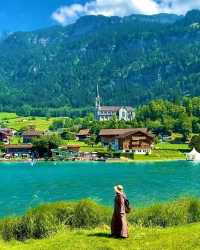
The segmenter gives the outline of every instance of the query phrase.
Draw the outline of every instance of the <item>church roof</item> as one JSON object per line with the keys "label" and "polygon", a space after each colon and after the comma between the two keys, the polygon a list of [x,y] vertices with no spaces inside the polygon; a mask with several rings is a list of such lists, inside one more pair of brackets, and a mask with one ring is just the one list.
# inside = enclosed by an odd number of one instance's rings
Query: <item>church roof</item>
{"label": "church roof", "polygon": [[133,108],[129,106],[102,106],[101,105],[100,110],[103,111],[110,112],[108,111],[113,112],[117,112],[122,108],[126,109],[128,112],[133,112]]}

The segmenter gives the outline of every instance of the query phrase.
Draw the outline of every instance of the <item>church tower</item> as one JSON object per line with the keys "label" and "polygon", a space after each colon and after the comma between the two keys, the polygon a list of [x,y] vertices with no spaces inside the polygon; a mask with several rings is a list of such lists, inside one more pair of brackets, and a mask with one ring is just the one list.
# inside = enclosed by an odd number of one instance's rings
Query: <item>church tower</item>
{"label": "church tower", "polygon": [[101,105],[99,91],[99,87],[97,83],[97,93],[95,107],[95,115],[97,120],[99,120],[100,114]]}

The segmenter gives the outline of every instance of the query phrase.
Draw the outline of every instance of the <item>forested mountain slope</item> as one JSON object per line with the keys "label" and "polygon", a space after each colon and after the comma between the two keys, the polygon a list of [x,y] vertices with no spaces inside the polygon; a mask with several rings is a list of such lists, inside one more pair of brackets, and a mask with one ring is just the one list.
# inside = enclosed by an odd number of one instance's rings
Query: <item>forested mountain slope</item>
{"label": "forested mountain slope", "polygon": [[19,32],[11,34],[0,42],[0,109],[13,110],[18,110],[24,107],[29,108],[57,108],[65,106],[79,108],[94,105],[97,82],[100,87],[100,93],[105,104],[138,105],[156,98],[176,99],[188,95],[195,96],[200,94],[200,11],[194,10],[182,16],[163,14],[152,16],[135,15],[123,18],[116,17],[88,16],[80,18],[75,24],[65,27],[58,26],[33,32]]}

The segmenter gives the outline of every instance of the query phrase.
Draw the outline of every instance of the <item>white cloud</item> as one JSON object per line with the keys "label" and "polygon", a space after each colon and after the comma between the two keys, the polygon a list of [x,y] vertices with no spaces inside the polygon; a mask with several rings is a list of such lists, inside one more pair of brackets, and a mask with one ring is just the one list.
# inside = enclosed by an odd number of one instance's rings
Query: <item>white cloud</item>
{"label": "white cloud", "polygon": [[185,14],[188,10],[195,9],[200,9],[200,0],[141,0],[92,0],[94,1],[89,1],[84,4],[74,4],[66,6],[63,6],[58,9],[52,14],[52,18],[59,23],[63,25],[67,25],[72,23],[76,21],[80,17],[86,15],[95,15],[114,16],[118,16],[123,17],[134,13],[151,14],[164,13],[168,13]]}

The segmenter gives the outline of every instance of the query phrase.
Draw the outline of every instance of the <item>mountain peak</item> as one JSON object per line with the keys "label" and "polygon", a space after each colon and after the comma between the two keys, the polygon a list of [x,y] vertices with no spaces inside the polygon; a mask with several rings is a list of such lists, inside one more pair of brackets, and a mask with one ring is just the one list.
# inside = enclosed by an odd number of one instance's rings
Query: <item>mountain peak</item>
{"label": "mountain peak", "polygon": [[189,24],[200,22],[200,10],[194,9],[196,10],[192,10],[188,12],[187,13],[184,19],[185,19],[185,24],[187,25],[191,25]]}

